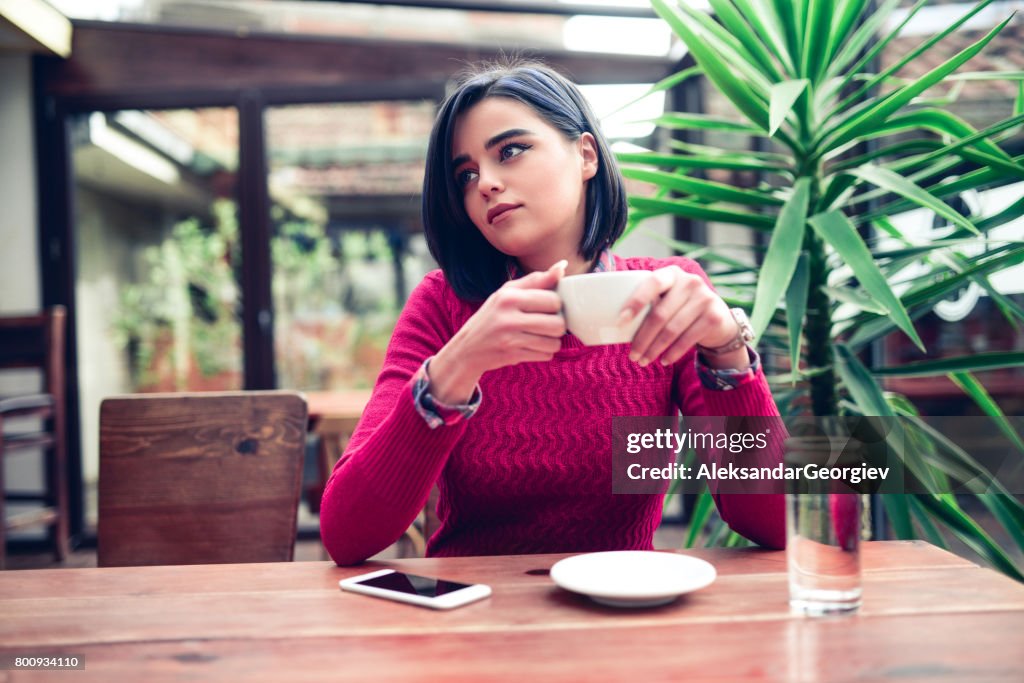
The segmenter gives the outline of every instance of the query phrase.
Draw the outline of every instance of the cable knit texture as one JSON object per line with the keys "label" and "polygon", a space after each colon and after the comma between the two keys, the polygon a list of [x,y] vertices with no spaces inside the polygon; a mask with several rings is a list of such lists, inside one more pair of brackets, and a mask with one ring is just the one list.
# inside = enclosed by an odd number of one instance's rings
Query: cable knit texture
{"label": "cable knit texture", "polygon": [[[425,359],[437,353],[479,306],[458,299],[439,271],[432,271],[412,293],[398,321],[370,402],[347,448],[327,483],[321,510],[321,534],[326,549],[339,565],[355,564],[379,552],[399,538],[421,510],[435,481],[439,486],[439,529],[428,542],[428,556],[577,552],[620,549],[651,549],[653,534],[661,519],[662,495],[612,495],[611,436],[612,416],[733,415],[773,416],[778,413],[761,372],[730,392],[702,388],[697,376],[693,350],[671,367],[655,363],[644,368],[628,360],[629,345],[586,347],[574,335],[563,336],[562,347],[551,362],[518,364],[485,373],[480,382],[484,401],[473,418],[432,430],[413,406],[411,378]],[[785,544],[783,497],[779,495],[716,495],[720,515],[738,532],[760,544],[779,549]],[[696,262],[680,257],[665,259],[615,257],[618,270],[651,270],[672,264],[707,278]]]}

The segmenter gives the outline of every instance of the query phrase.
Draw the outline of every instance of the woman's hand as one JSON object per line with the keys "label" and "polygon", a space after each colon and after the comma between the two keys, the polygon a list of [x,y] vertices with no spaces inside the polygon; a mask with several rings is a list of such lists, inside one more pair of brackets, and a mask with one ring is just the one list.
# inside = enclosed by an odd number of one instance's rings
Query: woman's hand
{"label": "woman's hand", "polygon": [[480,377],[487,371],[523,362],[548,361],[561,349],[561,338],[566,332],[565,320],[561,314],[561,300],[553,290],[564,274],[567,262],[560,261],[545,271],[538,271],[508,282],[490,296],[476,312],[438,353],[430,363],[431,394],[436,400],[450,404],[463,403],[469,400]]}
{"label": "woman's hand", "polygon": [[[724,345],[736,337],[738,325],[727,305],[699,275],[688,273],[675,265],[655,270],[653,278],[640,285],[623,307],[620,321],[625,322],[637,315],[646,304],[651,304],[651,309],[632,341],[630,358],[643,366],[659,358],[665,366],[676,362],[695,345],[713,348]],[[705,354],[704,358],[712,367],[746,369],[750,364],[746,347],[741,348],[719,356]]]}

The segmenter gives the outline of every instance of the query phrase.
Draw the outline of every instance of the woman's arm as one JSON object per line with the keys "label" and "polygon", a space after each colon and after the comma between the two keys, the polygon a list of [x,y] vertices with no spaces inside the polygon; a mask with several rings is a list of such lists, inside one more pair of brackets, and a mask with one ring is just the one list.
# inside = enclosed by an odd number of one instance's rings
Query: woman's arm
{"label": "woman's arm", "polygon": [[[696,365],[703,362],[692,348],[686,350],[670,342],[662,345],[671,349],[665,353],[682,353],[681,359],[676,362],[675,403],[684,415],[717,417],[736,416],[765,417],[765,427],[780,427],[779,413],[759,363],[752,367],[751,362],[756,356],[746,357],[747,349],[739,350],[738,372],[727,381],[701,381]],[[783,494],[733,493],[714,493],[713,497],[723,520],[735,531],[762,546],[780,549],[785,547],[785,500]],[[706,274],[696,261],[677,257],[652,263],[656,267],[672,265],[691,275],[698,275],[707,289],[713,291]],[[783,430],[776,428],[761,456],[781,459]],[[703,373],[726,368],[705,366]],[[691,348],[696,339],[692,334],[686,342]],[[758,461],[758,465],[776,464]]]}
{"label": "woman's arm", "polygon": [[326,485],[321,511],[321,537],[331,557],[339,564],[357,564],[393,543],[408,527],[423,506],[448,457],[466,429],[466,420],[428,419],[417,408],[413,390],[425,360],[430,358],[428,391],[431,404],[467,404],[481,375],[490,370],[521,362],[549,360],[559,349],[565,326],[557,295],[551,291],[564,272],[564,261],[545,271],[539,271],[509,282],[491,295],[465,323],[456,323],[456,315],[444,307],[459,305],[438,272],[430,275],[414,290],[397,324],[373,394],[348,447]]}
{"label": "woman's arm", "polygon": [[[679,404],[684,415],[707,416],[741,416],[764,417],[763,424],[773,432],[764,453],[758,455],[781,459],[784,436],[778,411],[760,367],[730,390],[712,389],[701,384],[691,359],[689,373],[683,367],[677,377],[677,389],[680,393]],[[723,520],[735,531],[764,547],[782,550],[786,544],[785,519],[785,499],[782,493],[714,493],[713,497]],[[745,421],[745,428],[752,431],[765,431],[756,428],[757,419]],[[759,466],[770,466],[777,463],[764,461],[762,456],[755,463]]]}
{"label": "woman's arm", "polygon": [[432,429],[416,409],[412,395],[413,378],[425,359],[437,353],[454,333],[451,312],[445,309],[445,286],[440,273],[432,273],[413,291],[395,326],[382,369],[369,402],[344,454],[336,465],[326,485],[321,506],[321,536],[328,553],[338,564],[345,565],[361,562],[387,547],[401,536],[419,513],[450,452],[465,430],[465,421]]}

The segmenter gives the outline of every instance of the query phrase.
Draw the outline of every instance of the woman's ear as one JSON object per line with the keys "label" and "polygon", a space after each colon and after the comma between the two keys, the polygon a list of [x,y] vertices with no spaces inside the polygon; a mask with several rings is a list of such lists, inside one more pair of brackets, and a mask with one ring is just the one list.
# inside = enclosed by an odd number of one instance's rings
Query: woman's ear
{"label": "woman's ear", "polygon": [[599,167],[599,158],[597,144],[596,140],[592,134],[588,132],[583,132],[579,138],[580,152],[583,164],[582,169],[583,181],[589,180],[595,176]]}

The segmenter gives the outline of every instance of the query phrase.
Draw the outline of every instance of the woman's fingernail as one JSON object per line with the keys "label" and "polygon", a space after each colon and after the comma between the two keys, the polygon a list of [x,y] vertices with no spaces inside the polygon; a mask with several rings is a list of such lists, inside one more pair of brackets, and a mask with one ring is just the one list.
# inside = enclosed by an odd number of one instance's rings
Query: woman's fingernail
{"label": "woman's fingernail", "polygon": [[640,357],[638,353],[636,352],[630,352],[629,357],[630,361],[634,362],[638,361]]}
{"label": "woman's fingernail", "polygon": [[562,259],[554,264],[550,269],[555,270],[561,269],[564,273],[568,265],[568,259]]}
{"label": "woman's fingernail", "polygon": [[621,325],[625,324],[632,320],[634,316],[634,311],[630,308],[626,308],[621,312],[618,320],[618,324]]}

